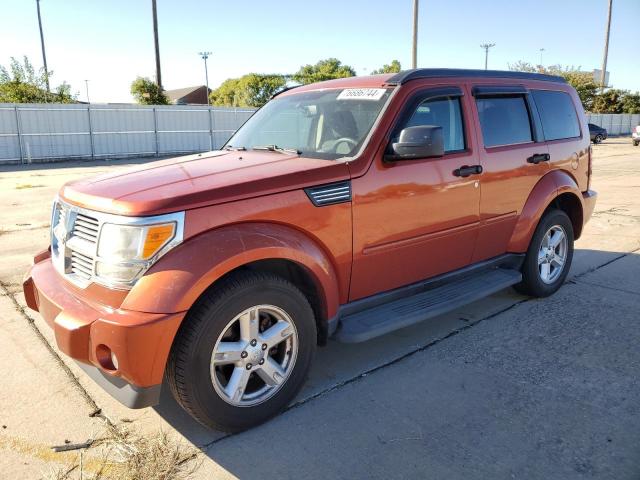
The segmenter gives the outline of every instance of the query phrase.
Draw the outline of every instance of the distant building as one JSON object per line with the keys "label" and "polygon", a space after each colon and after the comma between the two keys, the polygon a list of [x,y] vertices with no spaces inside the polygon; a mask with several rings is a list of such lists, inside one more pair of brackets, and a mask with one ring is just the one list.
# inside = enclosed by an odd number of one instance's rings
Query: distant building
{"label": "distant building", "polygon": [[[167,96],[172,104],[185,105],[207,105],[207,88],[204,84],[199,86],[189,87],[171,90],[167,90],[164,92]],[[210,88],[208,92],[211,92]]]}

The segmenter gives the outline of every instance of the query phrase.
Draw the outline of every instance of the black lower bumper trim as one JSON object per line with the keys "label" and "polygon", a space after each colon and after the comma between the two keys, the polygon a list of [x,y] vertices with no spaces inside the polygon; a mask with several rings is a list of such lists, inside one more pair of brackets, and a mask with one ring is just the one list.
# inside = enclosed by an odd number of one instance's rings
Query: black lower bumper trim
{"label": "black lower bumper trim", "polygon": [[133,409],[143,408],[159,404],[161,385],[156,385],[149,387],[140,387],[133,385],[118,377],[113,377],[104,373],[96,367],[79,362],[76,362],[89,377],[114,398],[127,407]]}

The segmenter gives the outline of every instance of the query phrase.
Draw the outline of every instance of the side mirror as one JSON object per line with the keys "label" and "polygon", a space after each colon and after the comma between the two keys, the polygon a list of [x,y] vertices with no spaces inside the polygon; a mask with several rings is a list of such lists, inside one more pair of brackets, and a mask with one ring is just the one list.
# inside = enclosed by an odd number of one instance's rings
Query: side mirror
{"label": "side mirror", "polygon": [[421,125],[404,128],[400,133],[398,142],[391,143],[391,153],[386,155],[385,159],[390,161],[420,159],[430,157],[440,157],[444,155],[444,145],[442,127],[431,125]]}

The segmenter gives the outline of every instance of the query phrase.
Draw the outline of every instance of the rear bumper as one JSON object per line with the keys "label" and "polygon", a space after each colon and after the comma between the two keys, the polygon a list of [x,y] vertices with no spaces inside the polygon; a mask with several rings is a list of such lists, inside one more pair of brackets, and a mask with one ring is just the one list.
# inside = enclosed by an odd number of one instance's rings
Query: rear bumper
{"label": "rear bumper", "polygon": [[34,258],[34,264],[26,275],[23,285],[24,294],[28,307],[39,312],[48,325],[54,330],[56,342],[61,351],[78,362],[94,381],[123,404],[131,408],[140,408],[157,403],[165,367],[173,339],[186,312],[162,314],[139,312],[113,308],[89,301],[68,288],[67,283],[53,267],[50,257],[44,252]]}
{"label": "rear bumper", "polygon": [[592,216],[595,206],[597,198],[597,192],[592,190],[588,190],[582,193],[584,209],[583,207],[583,224],[586,224]]}

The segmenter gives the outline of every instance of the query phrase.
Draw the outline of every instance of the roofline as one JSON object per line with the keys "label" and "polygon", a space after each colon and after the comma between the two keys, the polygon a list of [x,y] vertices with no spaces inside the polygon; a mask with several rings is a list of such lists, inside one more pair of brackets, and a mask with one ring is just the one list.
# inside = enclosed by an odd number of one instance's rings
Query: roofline
{"label": "roofline", "polygon": [[402,71],[388,78],[386,84],[400,85],[412,80],[427,78],[453,78],[470,77],[493,78],[505,78],[525,80],[534,80],[561,83],[567,83],[563,77],[545,74],[514,71],[486,70],[466,69],[431,68],[426,68],[422,69],[413,69]]}

